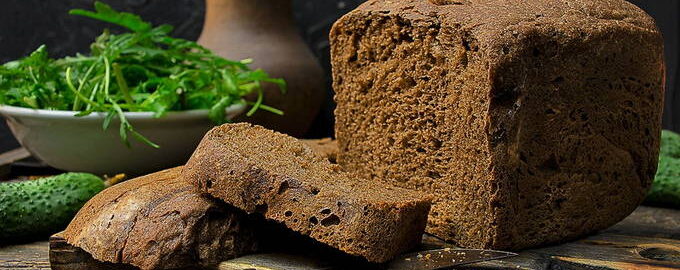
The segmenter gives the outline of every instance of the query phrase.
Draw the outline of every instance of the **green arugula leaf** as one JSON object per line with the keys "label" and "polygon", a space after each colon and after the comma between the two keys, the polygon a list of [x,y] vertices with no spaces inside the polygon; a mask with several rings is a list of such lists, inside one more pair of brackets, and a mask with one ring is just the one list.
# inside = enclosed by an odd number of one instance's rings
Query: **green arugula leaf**
{"label": "green arugula leaf", "polygon": [[107,130],[110,125],[110,124],[112,120],[116,115],[116,111],[114,110],[110,110],[106,115],[104,119],[103,124],[102,126],[103,130]]}
{"label": "green arugula leaf", "polygon": [[74,9],[68,12],[69,14],[83,16],[107,22],[127,28],[135,32],[146,32],[151,30],[151,24],[145,22],[137,15],[129,13],[116,11],[106,4],[96,0],[95,5],[95,12],[79,9]]}
{"label": "green arugula leaf", "polygon": [[230,104],[232,100],[231,97],[227,96],[222,98],[221,98],[219,102],[215,103],[211,108],[209,112],[209,118],[214,122],[220,124],[226,123],[227,121],[226,116],[225,118],[226,113],[226,109]]}

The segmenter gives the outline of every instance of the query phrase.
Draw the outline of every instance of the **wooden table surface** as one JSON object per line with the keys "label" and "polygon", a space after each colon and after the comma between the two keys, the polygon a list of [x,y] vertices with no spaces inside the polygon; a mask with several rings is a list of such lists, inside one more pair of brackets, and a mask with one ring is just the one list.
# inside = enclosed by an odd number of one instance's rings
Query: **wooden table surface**
{"label": "wooden table surface", "polygon": [[[596,235],[565,244],[520,252],[520,256],[508,259],[477,264],[457,269],[548,269],[552,270],[563,269],[680,269],[680,210],[646,207],[639,208],[626,219],[614,226]],[[21,245],[0,247],[0,269],[50,269],[48,254],[48,241]],[[284,261],[285,256],[256,254],[225,262],[220,265],[220,269],[234,269],[239,270],[252,269],[256,270],[265,269],[304,269],[294,266],[296,262]],[[428,244],[435,246],[448,246],[431,239]],[[327,267],[319,269],[333,269]]]}

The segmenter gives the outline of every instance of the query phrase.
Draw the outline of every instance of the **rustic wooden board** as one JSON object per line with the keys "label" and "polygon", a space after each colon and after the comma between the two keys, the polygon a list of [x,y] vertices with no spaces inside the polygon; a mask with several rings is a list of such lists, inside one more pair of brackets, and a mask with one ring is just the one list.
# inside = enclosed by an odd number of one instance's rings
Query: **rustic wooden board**
{"label": "rustic wooden board", "polygon": [[624,220],[612,227],[596,235],[580,240],[560,245],[520,252],[520,256],[504,260],[483,263],[470,267],[460,269],[503,269],[507,268],[522,269],[549,269],[553,270],[566,269],[675,269],[680,269],[680,211],[669,209],[646,207],[642,206]]}
{"label": "rustic wooden board", "polygon": [[[660,208],[640,207],[628,218],[611,228],[588,238],[560,245],[524,251],[518,257],[471,265],[457,269],[549,269],[553,270],[568,269],[680,269],[680,211]],[[256,254],[224,262],[220,265],[220,269],[231,270],[263,270],[306,269],[342,269],[321,261],[317,258],[312,258],[282,254]],[[23,245],[0,247],[0,269],[49,269],[48,241]],[[105,265],[98,262],[82,251],[69,245],[57,237],[51,240],[53,269],[122,269],[120,265]],[[424,248],[448,247],[452,246],[432,237],[425,237]]]}
{"label": "rustic wooden board", "polygon": [[58,233],[50,238],[49,243],[49,261],[53,270],[86,270],[90,269],[107,270],[114,270],[118,269],[122,270],[135,269],[134,267],[122,264],[118,264],[106,263],[95,260],[90,254],[79,248],[68,244]]}
{"label": "rustic wooden board", "polygon": [[0,247],[0,269],[24,269],[29,270],[50,269],[50,264],[48,258],[48,242],[38,242],[35,243],[20,245]]}

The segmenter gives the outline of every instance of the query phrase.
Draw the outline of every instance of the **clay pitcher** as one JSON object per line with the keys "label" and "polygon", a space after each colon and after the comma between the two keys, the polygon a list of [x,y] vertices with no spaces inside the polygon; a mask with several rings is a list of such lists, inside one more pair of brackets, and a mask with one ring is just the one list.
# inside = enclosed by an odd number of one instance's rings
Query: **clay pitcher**
{"label": "clay pitcher", "polygon": [[264,103],[284,111],[285,115],[281,116],[264,111],[259,111],[251,117],[242,116],[237,121],[247,121],[295,136],[302,136],[308,129],[318,112],[325,95],[325,77],[322,69],[300,36],[293,20],[291,0],[206,0],[206,16],[204,28],[198,42],[219,55],[229,59],[238,60],[250,58],[254,60],[251,68],[261,68],[273,77],[286,79],[288,90],[284,95],[274,84],[266,84],[264,88],[265,92]]}

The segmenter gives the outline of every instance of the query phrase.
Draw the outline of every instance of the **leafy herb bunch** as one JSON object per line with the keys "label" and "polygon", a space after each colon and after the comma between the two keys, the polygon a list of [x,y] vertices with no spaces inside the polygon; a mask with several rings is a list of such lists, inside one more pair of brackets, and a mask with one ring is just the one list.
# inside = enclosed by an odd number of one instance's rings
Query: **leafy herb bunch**
{"label": "leafy herb bunch", "polygon": [[[91,51],[89,55],[78,54],[72,57],[53,59],[49,57],[45,45],[41,46],[27,57],[0,66],[0,104],[50,110],[69,110],[77,112],[76,116],[85,116],[97,111],[106,113],[102,128],[107,129],[113,119],[117,117],[120,121],[120,138],[129,147],[128,134],[153,147],[158,146],[134,130],[133,126],[126,120],[124,112],[154,112],[154,117],[162,117],[166,112],[197,109],[209,109],[209,118],[217,124],[226,123],[225,109],[233,104],[246,103],[251,106],[247,116],[251,116],[258,108],[282,115],[277,109],[264,105],[261,84],[265,82],[276,83],[284,92],[286,84],[282,79],[272,78],[262,70],[253,70],[248,67],[250,60],[230,61],[218,56],[194,42],[169,36],[173,28],[169,25],[153,26],[134,14],[116,11],[104,3],[95,2],[95,11],[73,9],[70,14],[85,16],[127,28],[130,32],[119,34],[113,34],[106,30],[91,44]],[[256,102],[245,102],[243,97],[255,91],[258,95]]]}

